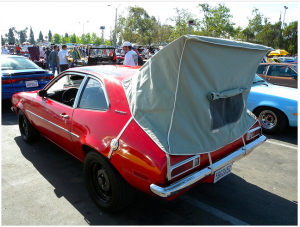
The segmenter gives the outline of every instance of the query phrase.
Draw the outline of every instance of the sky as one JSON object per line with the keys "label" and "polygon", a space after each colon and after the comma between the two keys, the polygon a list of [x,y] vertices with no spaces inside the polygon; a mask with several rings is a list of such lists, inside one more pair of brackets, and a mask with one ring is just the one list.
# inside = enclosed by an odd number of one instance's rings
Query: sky
{"label": "sky", "polygon": [[195,19],[202,20],[203,14],[197,6],[201,3],[207,3],[213,7],[220,3],[229,8],[232,15],[231,22],[236,23],[235,27],[240,26],[244,28],[248,25],[248,18],[252,18],[252,10],[257,7],[261,13],[272,23],[279,21],[279,16],[283,20],[285,11],[284,6],[288,7],[285,16],[285,22],[288,24],[299,19],[299,2],[278,2],[274,1],[254,2],[208,2],[190,1],[186,2],[174,1],[149,1],[145,2],[137,1],[124,1],[120,2],[112,1],[90,1],[86,2],[80,1],[53,1],[49,2],[43,1],[17,1],[0,1],[1,14],[0,17],[0,30],[2,35],[8,32],[9,28],[14,27],[18,30],[22,30],[28,27],[28,32],[31,25],[36,40],[41,30],[44,37],[48,35],[49,29],[53,34],[57,33],[61,35],[74,33],[80,37],[82,33],[95,32],[100,38],[102,34],[99,26],[105,26],[104,34],[104,38],[108,38],[110,31],[114,29],[115,25],[116,7],[118,15],[126,16],[128,7],[131,6],[138,6],[144,8],[150,16],[154,16],[161,21],[162,24],[173,24],[168,18],[176,16],[175,8],[188,10],[195,15]]}

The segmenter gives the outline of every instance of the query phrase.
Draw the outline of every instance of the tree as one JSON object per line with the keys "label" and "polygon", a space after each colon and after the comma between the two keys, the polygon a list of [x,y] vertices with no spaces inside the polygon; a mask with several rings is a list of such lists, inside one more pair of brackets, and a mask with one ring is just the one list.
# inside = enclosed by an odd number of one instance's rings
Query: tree
{"label": "tree", "polygon": [[31,44],[35,44],[34,35],[32,28],[33,27],[30,27],[30,31],[29,40],[28,40]]}
{"label": "tree", "polygon": [[68,33],[65,33],[65,37],[68,38]]}
{"label": "tree", "polygon": [[96,42],[97,36],[95,32],[94,33],[93,31],[91,38],[90,43],[93,43],[94,44],[95,40]]}
{"label": "tree", "polygon": [[201,29],[204,35],[215,37],[228,38],[233,37],[235,33],[234,26],[233,28],[234,23],[230,22],[230,18],[232,18],[232,16],[230,13],[230,9],[225,6],[224,4],[220,4],[212,9],[208,4],[198,4],[201,8],[200,12],[204,12],[204,18],[202,21],[202,25]]}
{"label": "tree", "polygon": [[21,44],[26,41],[27,36],[26,38],[26,32],[25,34],[22,30],[20,33],[20,44]]}
{"label": "tree", "polygon": [[257,43],[268,46],[278,49],[280,47],[281,39],[281,22],[278,22],[273,25],[271,23],[267,23],[267,24],[263,26],[262,30],[256,35],[255,40]]}
{"label": "tree", "polygon": [[39,41],[42,42],[43,42],[44,39],[43,38],[42,32],[40,30],[39,37]]}
{"label": "tree", "polygon": [[285,41],[285,48],[289,53],[293,55],[297,53],[298,47],[298,21],[293,21],[289,26],[285,27],[284,32],[283,30],[283,34]]}
{"label": "tree", "polygon": [[5,43],[3,36],[1,34],[1,45],[4,45]]}
{"label": "tree", "polygon": [[[95,41],[92,43],[98,46],[102,44],[103,41],[102,38],[96,37]],[[109,41],[109,47],[111,43]]]}
{"label": "tree", "polygon": [[62,44],[70,43],[69,42],[69,38],[62,35],[61,34],[61,38],[60,39]]}
{"label": "tree", "polygon": [[52,34],[50,30],[49,29],[48,36],[48,42],[51,42],[52,38]]}
{"label": "tree", "polygon": [[74,32],[73,36],[72,34],[69,39],[70,43],[76,43],[76,36]]}
{"label": "tree", "polygon": [[86,40],[86,44],[90,44],[91,42],[91,37],[90,33],[87,33],[85,36]]}
{"label": "tree", "polygon": [[61,43],[61,38],[59,34],[55,33],[53,36],[51,41],[53,41],[51,42],[57,44]]}
{"label": "tree", "polygon": [[15,43],[15,39],[13,31],[13,28],[9,28],[8,36],[7,36],[9,44],[10,43]]}

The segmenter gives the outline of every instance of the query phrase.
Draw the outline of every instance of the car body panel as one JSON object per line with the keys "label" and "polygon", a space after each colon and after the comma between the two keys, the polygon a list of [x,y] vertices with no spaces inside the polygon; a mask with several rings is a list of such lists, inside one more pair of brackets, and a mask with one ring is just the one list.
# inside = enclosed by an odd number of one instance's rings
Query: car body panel
{"label": "car body panel", "polygon": [[[256,72],[257,74],[267,81],[276,85],[291,87],[298,88],[298,74],[297,69],[296,69],[294,64],[286,63],[261,63]],[[264,68],[262,70],[262,67],[266,67]]]}
{"label": "car body panel", "polygon": [[248,98],[247,107],[252,112],[259,107],[265,106],[272,107],[280,110],[287,116],[288,120],[290,126],[294,127],[298,127],[298,116],[297,118],[298,110],[298,91],[297,89],[280,86],[264,83],[258,83],[253,85]]}

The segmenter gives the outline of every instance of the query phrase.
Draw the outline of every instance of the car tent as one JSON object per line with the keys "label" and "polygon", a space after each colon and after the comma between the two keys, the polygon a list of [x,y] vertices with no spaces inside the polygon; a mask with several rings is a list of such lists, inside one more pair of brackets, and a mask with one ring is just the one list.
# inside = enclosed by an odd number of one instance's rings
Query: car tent
{"label": "car tent", "polygon": [[255,116],[247,110],[247,98],[249,94],[256,70],[262,59],[272,48],[260,45],[230,40],[207,37],[189,35],[183,36],[166,46],[141,67],[135,75],[122,81],[132,116],[137,123],[164,152],[177,155],[198,154],[212,152],[238,139],[252,127],[256,120]]}

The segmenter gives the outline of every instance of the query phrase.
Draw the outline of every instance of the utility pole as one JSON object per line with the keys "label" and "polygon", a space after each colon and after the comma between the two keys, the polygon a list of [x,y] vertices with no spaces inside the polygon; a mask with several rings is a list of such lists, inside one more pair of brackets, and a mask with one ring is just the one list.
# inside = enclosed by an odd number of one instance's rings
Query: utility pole
{"label": "utility pole", "polygon": [[284,15],[283,24],[283,31],[285,27],[284,20],[285,22],[286,9],[288,9],[288,7],[286,6],[284,6],[285,11]]}

